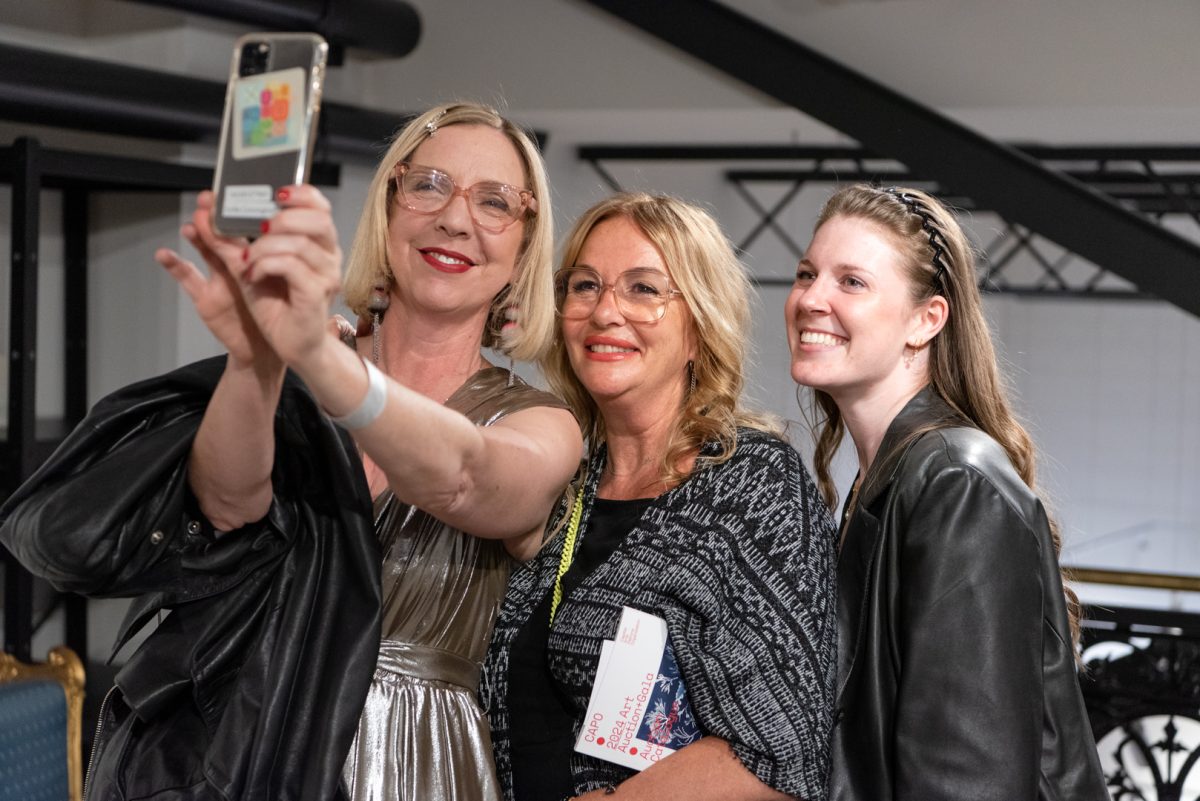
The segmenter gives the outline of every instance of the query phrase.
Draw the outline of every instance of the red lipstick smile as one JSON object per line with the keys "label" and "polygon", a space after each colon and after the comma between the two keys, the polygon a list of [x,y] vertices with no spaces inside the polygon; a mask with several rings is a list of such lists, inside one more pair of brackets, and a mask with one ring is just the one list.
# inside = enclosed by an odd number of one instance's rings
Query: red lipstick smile
{"label": "red lipstick smile", "polygon": [[457,274],[463,273],[475,266],[475,262],[460,253],[442,248],[433,247],[429,248],[422,248],[418,250],[425,262],[442,273]]}

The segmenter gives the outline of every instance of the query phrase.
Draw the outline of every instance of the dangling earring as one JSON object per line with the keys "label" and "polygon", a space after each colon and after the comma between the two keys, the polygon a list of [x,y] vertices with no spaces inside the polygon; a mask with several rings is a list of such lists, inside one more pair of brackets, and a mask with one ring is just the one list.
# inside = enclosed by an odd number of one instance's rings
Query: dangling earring
{"label": "dangling earring", "polygon": [[379,333],[382,316],[390,304],[390,298],[386,285],[380,284],[374,286],[370,294],[367,307],[371,315],[372,355],[372,362],[378,367],[380,359],[380,337]]}
{"label": "dangling earring", "polygon": [[511,284],[503,289],[497,298],[502,304],[497,312],[495,305],[489,315],[489,327],[494,327],[493,318],[498,316],[500,321],[499,326],[499,333],[493,346],[502,350],[508,358],[508,370],[507,387],[515,387],[516,379],[514,358],[508,349],[511,343],[505,341],[516,334],[519,327],[519,309],[516,303],[506,302],[512,288]]}
{"label": "dangling earring", "polygon": [[917,355],[924,347],[925,343],[921,342],[916,344],[906,343],[903,361],[906,369],[911,369],[912,365],[915,360]]}
{"label": "dangling earring", "polygon": [[687,397],[689,397],[695,392],[697,385],[697,379],[693,360],[689,360],[686,367],[688,375],[688,388]]}

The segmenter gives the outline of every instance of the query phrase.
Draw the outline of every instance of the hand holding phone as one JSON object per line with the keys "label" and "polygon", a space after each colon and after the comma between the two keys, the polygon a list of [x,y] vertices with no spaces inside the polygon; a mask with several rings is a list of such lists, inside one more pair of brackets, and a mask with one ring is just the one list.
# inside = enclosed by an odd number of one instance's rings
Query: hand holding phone
{"label": "hand holding phone", "polygon": [[235,44],[226,98],[214,187],[215,201],[213,227],[220,235],[253,237],[261,231],[262,223],[276,213],[275,195],[282,186],[305,183],[310,169],[328,48],[322,37],[307,33],[255,33],[241,37]]}

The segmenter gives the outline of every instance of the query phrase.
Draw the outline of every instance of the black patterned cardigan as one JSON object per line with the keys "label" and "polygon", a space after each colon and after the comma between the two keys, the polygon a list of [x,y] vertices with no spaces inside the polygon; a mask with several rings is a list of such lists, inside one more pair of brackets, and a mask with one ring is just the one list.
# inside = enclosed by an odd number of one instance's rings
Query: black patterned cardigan
{"label": "black patterned cardigan", "polygon": [[[834,526],[797,452],[787,443],[761,432],[742,428],[733,457],[720,465],[698,469],[686,482],[656,498],[611,557],[562,600],[550,632],[547,657],[553,677],[574,708],[576,737],[585,715],[603,641],[614,637],[622,607],[628,605],[663,617],[701,731],[726,739],[741,762],[765,784],[794,797],[815,801],[825,799],[835,675],[836,627]],[[499,778],[507,799],[513,801],[507,705],[509,650],[516,634],[553,583],[562,548],[562,535],[546,543],[534,559],[513,571],[485,664],[480,695],[490,720]],[[633,773],[626,768],[575,752],[570,766],[577,794],[618,783]],[[580,542],[584,533],[607,451],[601,445],[588,464]]]}

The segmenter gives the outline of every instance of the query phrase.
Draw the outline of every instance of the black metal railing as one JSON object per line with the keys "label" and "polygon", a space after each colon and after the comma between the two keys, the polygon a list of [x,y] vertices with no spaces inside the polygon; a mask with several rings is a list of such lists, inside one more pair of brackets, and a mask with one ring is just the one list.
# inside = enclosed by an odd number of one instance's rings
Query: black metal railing
{"label": "black metal railing", "polygon": [[[1142,608],[1092,605],[1086,611],[1083,633],[1085,669],[1081,674],[1081,686],[1112,801],[1191,801],[1200,795],[1200,614]],[[1083,569],[1074,569],[1073,574],[1083,581],[1181,591],[1200,591],[1200,577]]]}

